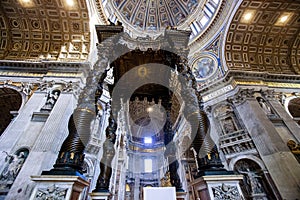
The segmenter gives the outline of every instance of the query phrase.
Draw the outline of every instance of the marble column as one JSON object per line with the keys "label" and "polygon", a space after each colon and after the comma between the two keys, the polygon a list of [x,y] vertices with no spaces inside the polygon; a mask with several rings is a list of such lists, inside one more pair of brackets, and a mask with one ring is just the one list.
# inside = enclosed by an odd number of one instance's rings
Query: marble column
{"label": "marble column", "polygon": [[297,124],[287,112],[284,107],[278,100],[279,99],[271,98],[267,98],[268,101],[272,107],[276,112],[281,119],[283,120],[284,124],[288,130],[289,131],[286,131],[291,133],[291,135],[285,135],[281,137],[284,139],[290,139],[294,138],[296,141],[300,142],[299,125],[297,125]]}
{"label": "marble column", "polygon": [[300,185],[300,165],[294,157],[288,148],[285,141],[283,141],[273,124],[265,113],[260,106],[254,97],[253,98],[249,98],[244,102],[236,102],[236,107],[239,114],[249,132],[256,147],[257,148],[261,158],[262,159],[283,199],[297,199],[300,195],[300,190],[298,186]]}
{"label": "marble column", "polygon": [[[67,131],[65,125],[74,108],[76,101],[73,94],[69,93],[62,93],[58,99],[49,116],[46,122],[39,122],[31,121],[30,117],[27,118],[27,124],[22,136],[17,142],[16,147],[20,145],[29,147],[29,154],[25,162],[7,196],[7,199],[29,199],[30,194],[34,184],[30,179],[30,175],[40,175],[43,169],[50,169],[52,164],[57,156],[58,151],[62,143],[64,137],[66,137]],[[32,110],[39,110],[45,102],[40,97],[38,102],[32,99],[33,103],[37,104],[36,109],[31,108],[31,102],[29,102],[30,112],[26,114],[32,114]],[[36,94],[41,97],[41,95],[45,96],[45,93]],[[22,111],[20,115],[16,118],[18,121],[18,117],[22,117]],[[36,129],[32,129],[32,127],[36,127]],[[27,109],[25,104],[24,109]],[[32,135],[36,136],[34,139]]]}

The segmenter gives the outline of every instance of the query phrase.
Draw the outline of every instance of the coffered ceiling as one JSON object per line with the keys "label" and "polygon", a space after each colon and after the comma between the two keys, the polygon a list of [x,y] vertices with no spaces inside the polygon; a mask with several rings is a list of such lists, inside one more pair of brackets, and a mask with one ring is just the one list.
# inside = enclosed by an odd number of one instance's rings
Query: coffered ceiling
{"label": "coffered ceiling", "polygon": [[90,44],[90,37],[89,18],[87,6],[85,0],[0,0],[0,59],[17,60],[55,60],[76,60],[74,61],[86,60],[89,52]]}
{"label": "coffered ceiling", "polygon": [[239,7],[231,20],[227,34],[224,49],[224,54],[227,66],[231,70],[255,71],[281,74],[300,74],[300,34],[299,30],[300,26],[300,1],[286,0],[268,1],[256,1],[244,0]]}
{"label": "coffered ceiling", "polygon": [[[151,26],[151,20],[157,29],[150,30],[155,32],[168,25],[176,26],[180,29],[192,29],[192,38],[201,33],[212,31],[217,35],[216,29],[208,28],[216,26],[213,15],[222,16],[217,11],[222,12],[226,11],[229,18],[228,27],[224,32],[224,42],[219,42],[224,62],[224,67],[233,70],[266,72],[280,74],[300,74],[300,35],[299,31],[300,23],[300,1],[290,0],[278,0],[274,1],[268,0],[258,1],[246,0],[236,2],[236,9],[226,10],[219,9],[223,1],[217,0],[198,1],[188,0],[164,0],[160,1],[155,0],[144,2],[136,0],[105,1],[65,0],[0,0],[0,60],[53,61],[87,61],[91,44],[91,31],[95,27],[90,27],[89,11],[88,6],[94,5],[97,13],[111,20],[119,20],[124,24],[131,24],[130,27],[143,38]],[[106,9],[109,3],[118,13],[111,13]],[[212,34],[203,34],[203,37],[207,36],[211,38]],[[209,39],[205,38],[206,41],[214,41],[214,37]],[[212,22],[205,22],[207,16]],[[137,25],[140,16],[141,25]],[[217,20],[228,20],[224,18]],[[180,16],[184,18],[178,20]],[[131,15],[128,19],[127,14]]]}

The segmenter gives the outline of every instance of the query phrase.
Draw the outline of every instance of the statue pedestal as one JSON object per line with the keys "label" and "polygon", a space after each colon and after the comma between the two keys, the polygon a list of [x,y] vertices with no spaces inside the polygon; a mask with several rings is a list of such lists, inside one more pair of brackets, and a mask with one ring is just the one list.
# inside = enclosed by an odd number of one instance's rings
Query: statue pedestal
{"label": "statue pedestal", "polygon": [[92,200],[108,200],[111,194],[110,192],[92,192],[94,193],[90,193],[90,196]]}
{"label": "statue pedestal", "polygon": [[203,176],[196,179],[192,182],[192,186],[194,187],[195,192],[198,192],[197,196],[199,196],[201,200],[219,200],[223,199],[238,200],[243,200],[244,198],[241,189],[239,185],[239,181],[243,179],[243,175],[205,175],[207,176]]}
{"label": "statue pedestal", "polygon": [[31,176],[31,180],[35,182],[37,184],[36,185],[34,189],[30,198],[30,200],[39,199],[62,199],[67,200],[82,199],[83,197],[83,191],[88,185],[89,187],[89,182],[80,177],[76,176],[51,175],[42,175],[40,176]]}

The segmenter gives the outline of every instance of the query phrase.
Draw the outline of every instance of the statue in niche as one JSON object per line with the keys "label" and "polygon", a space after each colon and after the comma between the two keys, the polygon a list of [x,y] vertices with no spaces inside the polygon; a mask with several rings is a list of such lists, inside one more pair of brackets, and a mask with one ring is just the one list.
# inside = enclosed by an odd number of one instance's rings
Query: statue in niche
{"label": "statue in niche", "polygon": [[235,132],[236,130],[236,128],[234,124],[232,119],[230,118],[228,118],[224,120],[223,123],[223,127],[226,134],[229,133]]}
{"label": "statue in niche", "polygon": [[259,98],[257,99],[259,104],[263,110],[266,114],[273,114],[271,109],[270,106],[269,107],[263,98]]}
{"label": "statue in niche", "polygon": [[58,90],[53,90],[52,92],[48,92],[47,99],[45,105],[40,109],[43,111],[51,111],[53,108],[60,94],[60,91]]}
{"label": "statue in niche", "polygon": [[0,175],[0,190],[2,190],[9,189],[10,187],[13,183],[23,165],[24,162],[26,158],[25,156],[25,152],[23,151],[22,151],[17,154],[8,154],[7,152],[3,151],[3,153],[5,153],[7,155],[5,159],[6,165],[4,169]]}
{"label": "statue in niche", "polygon": [[261,176],[259,176],[254,172],[249,169],[249,166],[248,168],[247,166],[246,171],[244,171],[238,170],[239,173],[244,174],[246,175],[247,185],[250,186],[251,190],[251,193],[254,194],[259,194],[264,193],[263,190],[263,188],[259,180],[260,177],[261,179]]}

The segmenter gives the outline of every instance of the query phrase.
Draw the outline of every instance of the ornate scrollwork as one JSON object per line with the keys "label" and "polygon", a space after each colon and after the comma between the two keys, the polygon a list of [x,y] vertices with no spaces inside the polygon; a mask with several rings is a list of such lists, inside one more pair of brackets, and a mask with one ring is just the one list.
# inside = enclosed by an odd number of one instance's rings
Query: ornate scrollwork
{"label": "ornate scrollwork", "polygon": [[233,186],[229,185],[223,183],[221,186],[213,187],[212,189],[214,197],[215,200],[240,200],[241,198],[241,197],[238,190],[237,186]]}
{"label": "ornate scrollwork", "polygon": [[255,93],[254,89],[240,89],[239,92],[232,97],[228,99],[231,102],[238,105],[239,104],[245,103],[246,99],[250,98],[254,98],[254,91]]}
{"label": "ornate scrollwork", "polygon": [[35,200],[48,200],[52,199],[59,200],[64,200],[67,194],[67,190],[69,189],[58,187],[53,184],[53,185],[50,186],[46,188],[38,188],[37,194],[36,195],[34,199]]}

